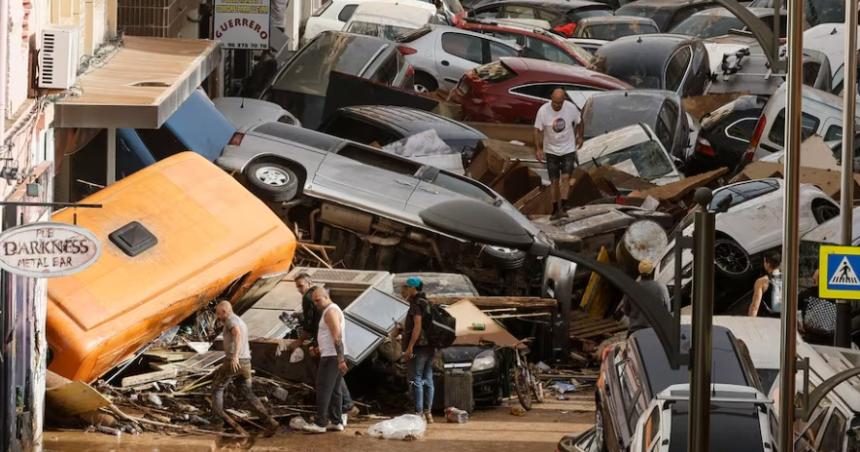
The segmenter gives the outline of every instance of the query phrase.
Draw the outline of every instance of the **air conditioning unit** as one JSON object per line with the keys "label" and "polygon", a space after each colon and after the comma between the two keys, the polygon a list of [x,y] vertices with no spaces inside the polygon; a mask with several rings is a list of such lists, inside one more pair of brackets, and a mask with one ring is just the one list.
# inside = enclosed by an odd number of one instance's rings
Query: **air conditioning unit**
{"label": "air conditioning unit", "polygon": [[38,86],[42,88],[59,89],[68,89],[72,87],[76,80],[80,49],[80,28],[71,26],[51,26],[42,29],[40,36],[41,40],[41,50],[39,54],[39,81]]}

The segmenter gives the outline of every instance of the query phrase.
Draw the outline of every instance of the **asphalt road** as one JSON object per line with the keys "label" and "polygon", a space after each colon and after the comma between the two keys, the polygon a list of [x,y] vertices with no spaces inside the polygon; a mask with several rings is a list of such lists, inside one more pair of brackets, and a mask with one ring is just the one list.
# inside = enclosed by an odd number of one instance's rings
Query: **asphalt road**
{"label": "asphalt road", "polygon": [[468,452],[524,452],[553,451],[558,440],[565,434],[584,431],[593,424],[593,394],[587,391],[568,396],[566,401],[550,400],[522,416],[513,416],[508,405],[489,410],[476,411],[467,424],[449,424],[440,419],[430,427],[424,438],[413,442],[381,440],[367,436],[367,429],[376,420],[360,419],[351,423],[345,432],[314,435],[291,432],[278,433],[275,437],[241,442],[224,441],[214,437],[196,436],[174,436],[146,434],[136,436],[124,435],[118,438],[99,433],[67,432],[44,432],[44,450],[52,452],[92,451],[173,452],[188,452],[224,450],[343,452],[367,452],[383,450],[387,452],[436,452],[445,451]]}

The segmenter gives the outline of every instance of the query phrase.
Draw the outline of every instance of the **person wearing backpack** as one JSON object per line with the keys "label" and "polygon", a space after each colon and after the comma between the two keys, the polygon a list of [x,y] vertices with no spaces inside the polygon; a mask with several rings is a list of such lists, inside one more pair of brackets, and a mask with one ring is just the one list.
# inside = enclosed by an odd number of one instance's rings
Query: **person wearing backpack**
{"label": "person wearing backpack", "polygon": [[401,296],[408,301],[410,306],[401,335],[402,346],[404,351],[403,355],[407,363],[408,380],[410,391],[414,401],[416,414],[423,416],[428,424],[433,424],[433,419],[431,413],[435,389],[433,379],[433,360],[437,349],[428,341],[425,326],[432,321],[429,302],[423,292],[423,281],[417,277],[409,277],[401,288]]}

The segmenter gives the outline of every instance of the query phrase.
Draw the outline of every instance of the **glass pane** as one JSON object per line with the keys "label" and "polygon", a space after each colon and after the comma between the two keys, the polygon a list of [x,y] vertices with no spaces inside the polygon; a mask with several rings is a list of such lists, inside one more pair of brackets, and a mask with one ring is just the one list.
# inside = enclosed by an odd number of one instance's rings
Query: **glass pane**
{"label": "glass pane", "polygon": [[354,365],[358,364],[377,348],[383,341],[383,336],[374,332],[358,323],[350,318],[346,318],[345,335],[348,339],[348,343],[345,346],[345,350],[346,358]]}
{"label": "glass pane", "polygon": [[678,50],[671,58],[667,68],[666,77],[666,89],[672,91],[676,91],[683,79],[690,62],[692,54],[689,47],[685,47]]}
{"label": "glass pane", "polygon": [[409,308],[409,305],[397,298],[372,287],[366,291],[351,303],[344,311],[348,315],[361,321],[365,324],[372,327],[381,333],[388,333],[394,328],[396,322],[402,322],[405,318]]}
{"label": "glass pane", "polygon": [[[781,146],[784,145],[785,109],[780,111],[780,112],[774,122],[768,138],[776,144]],[[803,113],[802,116],[802,139],[805,139],[814,134],[818,130],[819,120],[809,114]]]}
{"label": "glass pane", "polygon": [[748,142],[750,141],[757,122],[757,118],[746,118],[748,119],[743,119],[736,122],[727,127],[726,132],[727,136],[743,141]]}
{"label": "glass pane", "polygon": [[535,9],[525,6],[509,5],[504,8],[504,17],[509,18],[535,19]]}
{"label": "glass pane", "polygon": [[419,164],[387,155],[383,152],[351,145],[347,145],[342,150],[338,151],[338,155],[354,160],[366,165],[405,175],[414,175],[420,167]]}
{"label": "glass pane", "polygon": [[490,61],[498,61],[502,57],[508,57],[517,56],[517,50],[511,47],[495,42],[489,42],[490,50]]}
{"label": "glass pane", "polygon": [[350,19],[354,12],[357,7],[354,3],[349,5],[345,5],[341,11],[338,16],[338,20],[342,22],[346,22]]}
{"label": "glass pane", "polygon": [[441,41],[443,49],[452,55],[477,63],[482,63],[482,44],[480,38],[459,33],[450,33],[443,33]]}
{"label": "glass pane", "polygon": [[842,136],[842,127],[834,125],[828,128],[823,141],[830,141],[841,140]]}
{"label": "glass pane", "polygon": [[834,409],[833,412],[821,437],[821,442],[819,448],[819,452],[842,452],[842,445],[845,439],[846,434],[845,429],[845,418],[838,410]]}

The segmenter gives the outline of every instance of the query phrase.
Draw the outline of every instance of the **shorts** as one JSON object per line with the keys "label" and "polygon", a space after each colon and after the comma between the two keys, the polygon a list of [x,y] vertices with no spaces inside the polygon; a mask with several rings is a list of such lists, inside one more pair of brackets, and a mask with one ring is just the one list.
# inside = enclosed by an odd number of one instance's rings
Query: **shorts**
{"label": "shorts", "polygon": [[568,175],[572,173],[575,167],[579,165],[577,154],[575,151],[561,156],[547,153],[545,154],[547,171],[550,181],[555,181],[559,180],[562,173]]}

